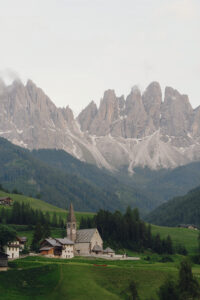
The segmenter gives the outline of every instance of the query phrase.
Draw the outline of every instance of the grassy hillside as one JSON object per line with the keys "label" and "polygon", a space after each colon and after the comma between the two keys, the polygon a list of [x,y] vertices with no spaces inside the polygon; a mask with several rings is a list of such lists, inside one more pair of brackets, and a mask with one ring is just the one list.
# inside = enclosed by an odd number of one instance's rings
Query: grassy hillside
{"label": "grassy hillside", "polygon": [[[131,261],[124,261],[112,262],[100,260],[89,260],[76,258],[72,260],[62,260],[39,258],[29,258],[19,260],[11,264],[15,269],[3,274],[0,273],[0,288],[1,290],[0,299],[31,299],[55,299],[82,300],[87,299],[112,300],[127,299],[128,291],[128,286],[131,280],[135,280],[138,288],[140,299],[157,299],[157,290],[167,276],[177,277],[178,269],[173,264],[151,263],[151,264],[144,261],[137,262]],[[97,267],[93,264],[106,264],[108,267]],[[196,269],[195,272],[200,275],[200,269]],[[17,268],[21,268],[20,272]]]}
{"label": "grassy hillside", "polygon": [[[44,154],[42,156],[36,155],[36,151],[31,152],[27,150],[14,145],[0,137],[0,182],[5,189],[11,190],[16,189],[25,194],[35,197],[39,194],[43,200],[51,204],[64,208],[72,201],[76,210],[87,211],[95,211],[101,208],[110,210],[119,209],[125,209],[128,204],[140,207],[143,211],[148,211],[148,199],[131,187],[121,183],[114,177],[99,169],[77,160],[63,151],[49,150],[40,151]],[[45,156],[49,159],[45,161]]]}
{"label": "grassy hillside", "polygon": [[176,226],[179,224],[194,224],[198,226],[200,226],[200,187],[191,191],[187,194],[184,196],[175,198],[160,206],[144,218],[149,222],[157,225],[172,226]]}
{"label": "grassy hillside", "polygon": [[187,250],[189,255],[190,254],[195,254],[197,251],[198,247],[198,243],[197,239],[198,237],[199,231],[184,228],[170,227],[165,227],[153,225],[151,226],[152,230],[152,233],[155,234],[159,233],[162,238],[166,238],[168,234],[169,235],[170,235],[175,246],[180,244],[183,245]]}
{"label": "grassy hillside", "polygon": [[[51,216],[54,212],[58,215],[56,216],[60,216],[64,219],[66,219],[68,211],[52,205],[44,201],[34,198],[29,197],[27,196],[9,193],[6,193],[2,191],[0,191],[0,197],[9,196],[15,201],[18,202],[23,203],[21,202],[28,203],[29,203],[32,208],[41,210],[44,212],[49,212]],[[81,217],[87,217],[95,215],[93,214],[95,213],[85,212],[77,212],[76,210],[75,214],[78,222],[79,222]],[[3,207],[6,209],[11,209],[8,207]],[[1,209],[2,209],[1,205],[0,208]]]}
{"label": "grassy hillside", "polygon": [[[35,299],[44,300],[49,299],[86,300],[91,299],[102,300],[112,300],[127,299],[129,292],[128,286],[133,279],[136,283],[140,299],[143,300],[152,299],[157,300],[157,290],[167,277],[177,278],[178,272],[178,267],[181,257],[174,257],[175,261],[170,263],[161,263],[157,261],[146,261],[141,257],[141,261],[110,261],[98,259],[75,258],[70,260],[60,259],[51,259],[39,257],[28,257],[23,259],[17,260],[10,263],[11,269],[7,272],[0,273],[0,299],[11,300],[9,299],[22,300]],[[196,265],[193,268],[193,272],[199,280],[200,274],[200,267]],[[104,267],[94,265],[107,265]]]}

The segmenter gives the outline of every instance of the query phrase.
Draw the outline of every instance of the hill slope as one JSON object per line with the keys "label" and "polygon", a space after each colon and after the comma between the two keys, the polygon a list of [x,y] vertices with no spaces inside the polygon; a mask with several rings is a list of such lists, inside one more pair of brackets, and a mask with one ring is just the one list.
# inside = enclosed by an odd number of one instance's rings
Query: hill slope
{"label": "hill slope", "polygon": [[[55,212],[57,216],[61,216],[65,221],[68,213],[69,212],[65,209],[64,209],[57,207],[39,199],[34,198],[23,195],[9,193],[5,193],[5,192],[0,190],[0,197],[5,197],[9,196],[15,201],[20,203],[24,202],[22,203],[30,204],[31,208],[40,210],[44,212],[49,212],[50,215],[53,215],[54,211]],[[93,213],[87,212],[80,212],[76,211],[75,213],[77,221],[79,222],[82,216],[83,217],[88,217],[93,215]],[[11,207],[0,206],[0,210],[4,207],[4,209],[11,209],[9,208]]]}
{"label": "hill slope", "polygon": [[[112,210],[125,208],[129,204],[132,206],[137,206],[144,210],[148,211],[148,200],[132,188],[120,183],[117,179],[96,168],[84,163],[78,161],[71,157],[71,164],[69,164],[69,159],[65,161],[61,155],[68,155],[63,152],[58,152],[60,165],[65,163],[65,167],[61,168],[58,164],[52,165],[49,161],[53,161],[52,155],[47,162],[41,161],[33,150],[33,154],[28,150],[16,146],[4,139],[0,137],[0,162],[1,166],[0,173],[0,183],[6,188],[11,189],[15,188],[27,195],[35,195],[40,194],[41,198],[47,202],[63,208],[68,207],[69,203],[73,202],[76,210],[87,211],[95,211],[101,208]],[[77,177],[77,166],[76,172],[72,172],[72,166],[76,164],[79,164],[80,171]],[[58,153],[52,150],[53,152],[45,150],[44,156],[48,156],[52,153]],[[144,201],[139,200],[144,199]]]}
{"label": "hill slope", "polygon": [[177,197],[163,204],[157,208],[148,215],[144,219],[149,222],[157,225],[172,226],[177,226],[177,225],[182,223],[187,224],[194,224],[198,226],[200,226],[200,187],[194,189],[184,196],[180,197]]}
{"label": "hill slope", "polygon": [[148,198],[152,200],[152,205],[151,209],[153,209],[157,206],[175,197],[185,195],[189,191],[195,188],[200,185],[200,162],[194,162],[183,166],[178,167],[174,169],[170,169],[152,170],[148,168],[136,168],[134,174],[131,176],[127,176],[126,172],[122,170],[120,173],[116,174],[120,181],[130,185],[138,190],[143,194],[145,194]]}

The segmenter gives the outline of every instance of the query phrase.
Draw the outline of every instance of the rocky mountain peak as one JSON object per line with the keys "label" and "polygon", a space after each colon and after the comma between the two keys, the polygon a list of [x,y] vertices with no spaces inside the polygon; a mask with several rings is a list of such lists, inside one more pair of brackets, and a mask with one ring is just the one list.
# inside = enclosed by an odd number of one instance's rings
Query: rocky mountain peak
{"label": "rocky mountain peak", "polygon": [[86,131],[88,131],[90,128],[90,126],[96,115],[98,110],[97,107],[97,105],[93,102],[95,101],[91,101],[87,107],[80,113],[77,119],[81,127],[81,130]]}
{"label": "rocky mountain peak", "polygon": [[190,131],[190,127],[191,119],[193,114],[193,110],[188,98],[188,96],[184,95],[182,95],[176,90],[170,87],[166,87],[165,89],[165,93],[164,102],[162,106],[162,117],[161,122],[162,132],[169,135],[176,136],[185,136]]}
{"label": "rocky mountain peak", "polygon": [[52,148],[63,149],[78,158],[105,168],[113,170],[126,166],[131,173],[135,166],[149,167],[154,169],[159,168],[172,168],[200,159],[200,108],[193,110],[186,95],[182,95],[176,90],[170,87],[166,87],[163,102],[161,89],[158,82],[152,82],[142,95],[139,87],[134,87],[125,100],[124,96],[117,97],[114,90],[106,90],[98,108],[93,101],[79,114],[78,118],[74,120],[73,112],[68,106],[64,108],[57,108],[47,95],[30,80],[25,85],[18,80],[8,87],[1,80],[0,85],[0,135],[21,146],[29,148]]}
{"label": "rocky mountain peak", "polygon": [[162,102],[162,93],[160,85],[158,82],[152,82],[146,89],[142,97],[143,104],[146,112],[148,116],[148,122],[150,127],[150,123],[154,128],[154,130],[157,130],[159,128],[160,124],[160,109]]}

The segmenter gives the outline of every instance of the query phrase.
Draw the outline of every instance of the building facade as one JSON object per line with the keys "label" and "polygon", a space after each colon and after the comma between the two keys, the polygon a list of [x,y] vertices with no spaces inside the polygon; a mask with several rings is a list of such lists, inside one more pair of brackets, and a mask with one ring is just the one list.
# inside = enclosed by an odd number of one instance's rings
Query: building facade
{"label": "building facade", "polygon": [[73,206],[74,205],[70,204],[69,213],[67,219],[66,230],[67,238],[73,240],[74,244],[74,251],[75,255],[89,255],[103,252],[103,241],[97,229],[97,228],[77,230],[77,226],[76,219],[74,212]]}
{"label": "building facade", "polygon": [[41,255],[49,256],[49,257],[68,258],[73,258],[74,256],[74,242],[70,240],[67,238],[50,238],[43,240],[40,245],[41,247],[39,251]]}
{"label": "building facade", "polygon": [[5,253],[8,255],[8,259],[12,259],[19,258],[19,254],[20,246],[18,239],[17,241],[9,242],[4,248]]}

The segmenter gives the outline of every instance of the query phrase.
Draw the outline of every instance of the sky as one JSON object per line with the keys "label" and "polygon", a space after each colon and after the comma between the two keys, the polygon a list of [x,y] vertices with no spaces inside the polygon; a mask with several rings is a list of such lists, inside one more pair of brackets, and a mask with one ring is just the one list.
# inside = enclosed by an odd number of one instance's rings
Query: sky
{"label": "sky", "polygon": [[76,115],[93,100],[98,104],[105,90],[114,89],[117,96],[127,95],[135,84],[143,91],[151,81],[159,81],[163,90],[167,86],[172,86],[184,94],[188,94],[193,107],[200,105],[200,0],[27,0],[0,0],[0,75],[8,84],[18,76],[25,83],[27,79],[33,80],[38,86],[42,88],[55,104],[60,107],[70,106]]}

